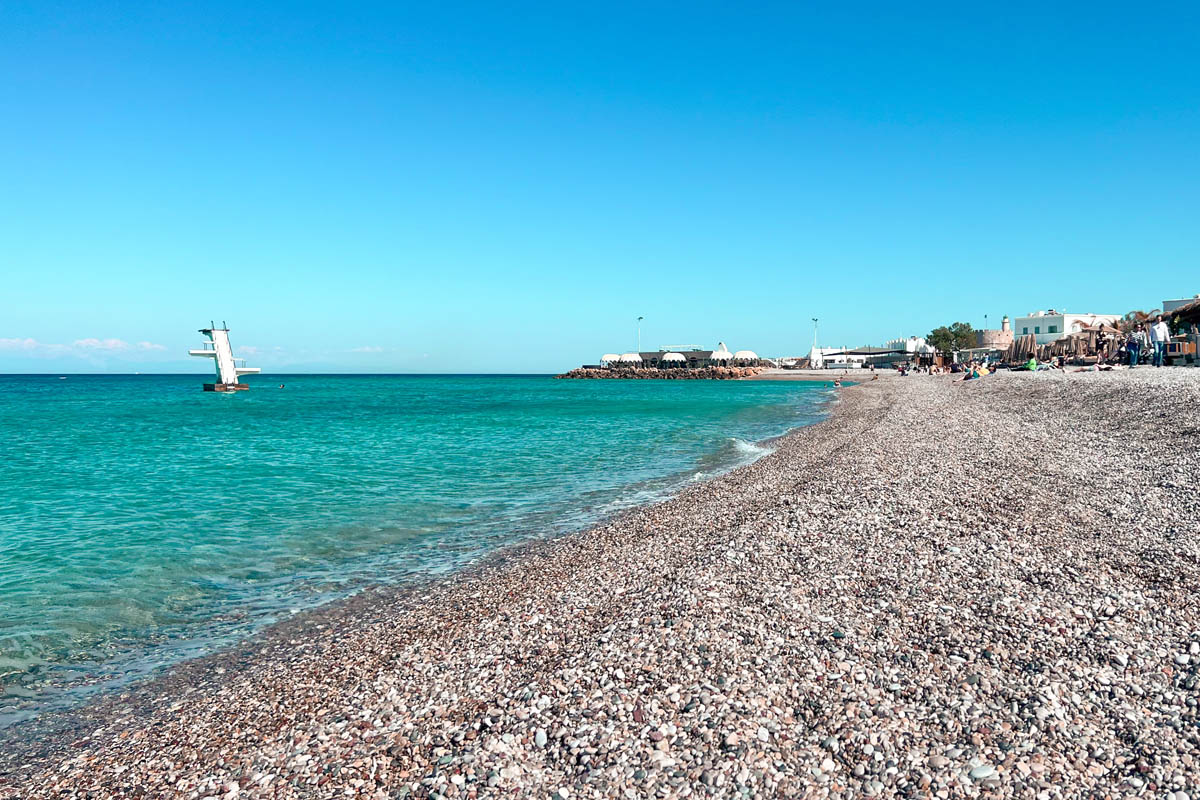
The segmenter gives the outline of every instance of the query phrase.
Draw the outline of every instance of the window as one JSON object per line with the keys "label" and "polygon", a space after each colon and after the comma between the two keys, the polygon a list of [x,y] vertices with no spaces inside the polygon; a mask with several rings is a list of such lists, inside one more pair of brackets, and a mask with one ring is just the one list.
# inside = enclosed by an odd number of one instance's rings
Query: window
{"label": "window", "polygon": [[1029,330],[1027,326],[1024,326],[1022,331],[1023,335],[1029,333]]}
{"label": "window", "polygon": [[1040,326],[1035,326],[1035,334],[1040,334]]}
{"label": "window", "polygon": [[1058,327],[1056,326],[1049,326],[1048,331],[1048,332],[1053,334],[1058,332]]}

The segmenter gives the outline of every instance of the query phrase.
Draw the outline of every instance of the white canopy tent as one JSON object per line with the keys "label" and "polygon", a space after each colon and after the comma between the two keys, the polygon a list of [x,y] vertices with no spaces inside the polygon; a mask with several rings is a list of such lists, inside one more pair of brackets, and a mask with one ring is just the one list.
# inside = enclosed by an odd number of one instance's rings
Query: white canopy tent
{"label": "white canopy tent", "polygon": [[713,351],[709,357],[709,361],[731,361],[734,357],[733,355],[728,349],[724,342],[719,342],[717,349]]}

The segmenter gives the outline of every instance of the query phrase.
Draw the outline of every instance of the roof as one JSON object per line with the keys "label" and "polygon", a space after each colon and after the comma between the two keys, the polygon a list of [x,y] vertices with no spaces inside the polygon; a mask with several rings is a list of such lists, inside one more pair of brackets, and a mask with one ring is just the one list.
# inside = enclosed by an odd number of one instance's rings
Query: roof
{"label": "roof", "polygon": [[601,362],[614,362],[619,360],[620,356],[617,354],[607,353],[609,354],[605,354],[600,358]]}
{"label": "roof", "polygon": [[740,360],[757,360],[758,356],[754,351],[748,350],[740,350],[734,353],[734,358]]}
{"label": "roof", "polygon": [[625,353],[620,355],[618,359],[620,362],[633,363],[642,362],[641,356],[637,353]]}
{"label": "roof", "polygon": [[1200,298],[1175,309],[1164,316],[1174,317],[1186,321],[1191,321],[1195,322],[1200,321]]}
{"label": "roof", "polygon": [[661,361],[678,361],[687,362],[687,357],[677,352],[667,352],[662,357]]}

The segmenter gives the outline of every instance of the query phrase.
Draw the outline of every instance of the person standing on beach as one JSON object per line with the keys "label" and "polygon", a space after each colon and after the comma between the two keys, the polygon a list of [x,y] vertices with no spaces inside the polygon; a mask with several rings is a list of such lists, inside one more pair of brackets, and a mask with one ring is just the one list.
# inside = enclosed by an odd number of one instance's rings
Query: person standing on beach
{"label": "person standing on beach", "polygon": [[1153,362],[1155,367],[1162,367],[1163,365],[1167,343],[1170,338],[1170,332],[1169,328],[1161,316],[1157,316],[1150,328],[1150,341],[1153,347]]}

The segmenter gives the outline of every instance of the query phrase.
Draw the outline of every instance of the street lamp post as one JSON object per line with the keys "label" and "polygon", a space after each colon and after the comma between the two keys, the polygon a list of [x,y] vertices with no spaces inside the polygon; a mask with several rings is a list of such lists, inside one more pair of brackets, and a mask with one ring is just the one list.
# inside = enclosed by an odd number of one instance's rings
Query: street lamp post
{"label": "street lamp post", "polygon": [[640,355],[641,349],[641,343],[640,324],[644,317],[639,315],[637,318],[637,351]]}

